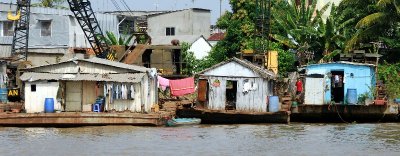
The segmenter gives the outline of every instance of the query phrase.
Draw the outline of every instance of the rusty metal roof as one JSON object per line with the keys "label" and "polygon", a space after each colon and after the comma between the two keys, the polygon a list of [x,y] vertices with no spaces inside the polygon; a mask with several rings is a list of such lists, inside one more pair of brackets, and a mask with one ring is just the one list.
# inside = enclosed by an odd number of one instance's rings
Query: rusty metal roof
{"label": "rusty metal roof", "polygon": [[131,74],[133,73],[115,74],[63,74],[45,73],[41,73],[27,72],[22,75],[21,75],[20,79],[23,81],[30,81],[30,82],[42,80],[56,80],[77,81],[96,81],[117,82],[123,82],[136,83],[141,82],[142,79],[145,74],[146,73],[137,73]]}

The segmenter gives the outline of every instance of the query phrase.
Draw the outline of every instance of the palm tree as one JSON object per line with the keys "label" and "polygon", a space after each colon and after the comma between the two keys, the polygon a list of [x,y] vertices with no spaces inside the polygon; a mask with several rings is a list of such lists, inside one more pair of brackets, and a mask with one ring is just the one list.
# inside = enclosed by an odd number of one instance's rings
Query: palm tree
{"label": "palm tree", "polygon": [[314,56],[314,52],[320,52],[319,54],[317,53],[319,59],[322,55],[323,47],[324,43],[321,43],[319,39],[321,35],[319,31],[325,32],[326,31],[317,29],[325,24],[322,21],[321,15],[329,8],[329,4],[324,5],[321,10],[317,10],[316,7],[317,1],[312,1],[312,3],[307,5],[306,0],[301,0],[299,4],[296,0],[291,0],[290,3],[283,4],[272,7],[272,13],[276,26],[282,29],[283,28],[282,32],[273,32],[273,37],[280,42],[296,50],[297,50],[299,58],[304,59],[300,62],[305,63],[310,60],[312,60]]}
{"label": "palm tree", "polygon": [[106,34],[106,36],[101,40],[103,40],[109,45],[128,45],[131,41],[133,39],[133,35],[132,35],[128,37],[123,37],[121,34],[119,37],[115,37],[117,36],[112,32],[107,31]]}
{"label": "palm tree", "polygon": [[358,30],[354,36],[349,40],[345,48],[349,50],[356,48],[359,43],[366,42],[385,40],[389,42],[391,40],[398,40],[400,32],[399,28],[400,24],[400,0],[378,0],[376,4],[377,11],[371,14],[370,14],[358,21],[356,27]]}
{"label": "palm tree", "polygon": [[[345,32],[347,27],[354,21],[354,18],[350,18],[345,20],[341,19],[340,12],[337,11],[337,7],[333,4],[332,3],[330,15],[327,18],[325,24],[322,19],[319,19],[319,25],[318,30],[320,34],[321,38],[321,40],[324,46],[324,50],[323,52],[325,61],[329,61],[335,55],[336,55],[344,50],[344,46],[346,39]],[[322,15],[318,10],[316,15],[320,16]]]}

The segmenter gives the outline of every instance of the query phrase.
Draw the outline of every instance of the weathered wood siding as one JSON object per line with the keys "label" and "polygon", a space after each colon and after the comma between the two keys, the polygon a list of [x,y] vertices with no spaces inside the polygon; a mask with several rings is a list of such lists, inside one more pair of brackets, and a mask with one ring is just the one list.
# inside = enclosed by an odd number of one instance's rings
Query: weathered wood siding
{"label": "weathered wood siding", "polygon": [[[223,77],[216,77],[210,76],[208,78],[209,84],[209,91],[208,95],[209,97],[208,104],[207,108],[213,110],[225,110],[226,96],[226,85],[228,80],[233,81],[237,81],[236,104],[236,110],[242,111],[257,112],[267,112],[267,96],[272,95],[272,83],[269,81],[261,78],[245,78]],[[243,93],[244,85],[246,79],[251,83],[257,84],[257,89],[249,91],[248,93]],[[213,86],[212,84],[217,78],[220,82],[220,86],[218,87]]]}
{"label": "weathered wood siding", "polygon": [[251,70],[236,62],[231,62],[216,68],[212,70],[208,71],[201,75],[210,76],[217,76],[234,77],[254,77],[252,78],[260,77],[258,74]]}

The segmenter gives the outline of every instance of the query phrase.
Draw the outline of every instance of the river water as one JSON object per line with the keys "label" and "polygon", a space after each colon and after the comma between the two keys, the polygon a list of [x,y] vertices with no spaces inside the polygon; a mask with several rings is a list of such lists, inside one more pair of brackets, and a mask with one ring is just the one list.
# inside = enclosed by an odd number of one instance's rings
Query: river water
{"label": "river water", "polygon": [[67,156],[78,155],[219,155],[308,155],[337,155],[341,154],[350,155],[400,155],[400,123],[360,124],[314,124],[292,123],[288,125],[284,124],[214,125],[201,125],[181,127],[145,127],[123,126],[86,127],[68,128],[26,128],[0,127],[0,155],[63,155]]}

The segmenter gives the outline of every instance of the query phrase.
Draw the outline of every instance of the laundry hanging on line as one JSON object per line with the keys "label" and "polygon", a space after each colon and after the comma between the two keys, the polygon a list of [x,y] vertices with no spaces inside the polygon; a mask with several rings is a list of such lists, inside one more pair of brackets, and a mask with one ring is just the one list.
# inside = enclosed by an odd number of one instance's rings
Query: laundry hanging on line
{"label": "laundry hanging on line", "polygon": [[188,78],[176,80],[169,80],[169,84],[171,91],[171,95],[174,96],[180,96],[193,93],[195,92],[195,88],[194,79],[193,77],[190,77]]}
{"label": "laundry hanging on line", "polygon": [[166,88],[166,87],[170,86],[169,83],[170,80],[162,77],[160,76],[156,77],[158,78],[159,87],[164,91]]}
{"label": "laundry hanging on line", "polygon": [[126,100],[127,99],[132,100],[134,99],[134,95],[135,93],[133,84],[117,83],[106,83],[104,88],[106,89],[104,93],[106,93],[103,95],[105,95],[109,94],[110,98],[110,103],[113,103],[114,100],[122,99]]}

